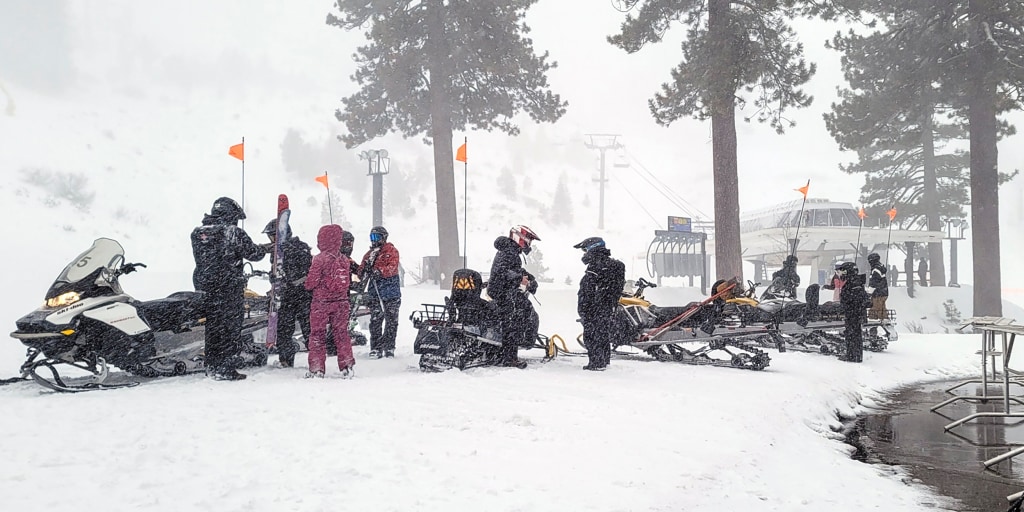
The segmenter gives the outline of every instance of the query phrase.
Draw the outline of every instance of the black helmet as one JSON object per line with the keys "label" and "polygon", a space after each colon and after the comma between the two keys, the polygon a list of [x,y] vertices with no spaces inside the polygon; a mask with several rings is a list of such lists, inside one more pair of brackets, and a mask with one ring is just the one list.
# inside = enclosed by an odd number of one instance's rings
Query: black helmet
{"label": "black helmet", "polygon": [[798,258],[794,255],[788,255],[784,261],[784,265],[796,265],[798,262]]}
{"label": "black helmet", "polygon": [[386,242],[388,237],[388,233],[386,229],[382,226],[376,226],[371,229],[369,236],[370,236],[371,246],[377,246],[381,245]]}
{"label": "black helmet", "polygon": [[224,220],[230,222],[236,222],[247,218],[241,206],[234,200],[228,197],[220,197],[212,204],[210,215]]}
{"label": "black helmet", "polygon": [[[269,221],[262,233],[266,234],[269,237],[276,237],[277,231],[278,221],[277,219],[273,219]],[[286,233],[287,237],[291,238],[291,231],[290,226],[286,226]]]}
{"label": "black helmet", "polygon": [[351,256],[354,246],[355,238],[351,231],[345,230],[342,235],[341,252],[347,256]]}
{"label": "black helmet", "polygon": [[880,258],[879,254],[875,253],[870,253],[867,258],[867,261],[872,264],[880,262]]}
{"label": "black helmet", "polygon": [[605,247],[605,242],[602,238],[598,237],[590,237],[585,239],[572,247],[583,250],[583,252],[587,252],[595,248],[601,247]]}
{"label": "black helmet", "polygon": [[853,262],[843,262],[836,266],[837,273],[843,276],[853,275],[858,273],[857,265]]}

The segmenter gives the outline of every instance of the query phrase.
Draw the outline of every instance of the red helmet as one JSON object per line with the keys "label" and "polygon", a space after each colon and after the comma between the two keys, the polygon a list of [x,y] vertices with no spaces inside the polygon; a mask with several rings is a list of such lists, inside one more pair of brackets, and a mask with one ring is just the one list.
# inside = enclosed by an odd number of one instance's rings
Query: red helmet
{"label": "red helmet", "polygon": [[515,225],[510,230],[509,237],[518,244],[521,248],[525,249],[529,248],[533,240],[541,240],[533,230],[526,226],[522,225]]}

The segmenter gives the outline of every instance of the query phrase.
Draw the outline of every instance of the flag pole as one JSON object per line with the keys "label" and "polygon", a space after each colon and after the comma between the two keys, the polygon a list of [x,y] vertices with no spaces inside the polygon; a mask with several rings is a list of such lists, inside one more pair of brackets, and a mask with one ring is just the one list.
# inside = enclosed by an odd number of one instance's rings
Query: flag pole
{"label": "flag pole", "polygon": [[[463,251],[464,259],[464,263],[463,268],[468,268],[467,258],[468,258],[467,250],[468,238],[468,158],[463,161],[464,165],[464,241],[464,247]],[[468,147],[468,137],[464,137],[464,146]]]}
{"label": "flag pole", "polygon": [[330,224],[334,224],[333,219],[333,208],[331,202],[330,189],[329,184],[328,173],[325,169],[324,174],[325,179],[324,183],[327,190],[327,195],[329,215]]}
{"label": "flag pole", "polygon": [[[242,211],[245,212],[245,165],[244,152],[241,161],[241,201]],[[245,221],[243,217],[241,224],[242,229],[246,228],[245,227]],[[243,153],[244,151],[244,135],[242,138]]]}
{"label": "flag pole", "polygon": [[803,193],[803,200],[800,212],[798,219],[796,233],[794,238],[794,242],[790,250],[790,255],[795,256],[796,251],[799,241],[799,233],[801,224],[803,220],[804,214],[809,188],[810,179],[808,179],[807,183],[804,188]]}
{"label": "flag pole", "polygon": [[888,269],[888,256],[891,243],[891,234],[893,222],[897,212],[894,205],[893,208],[886,213],[889,215],[890,220],[886,248],[886,256],[885,263]]}
{"label": "flag pole", "polygon": [[866,217],[863,206],[861,206],[858,212],[858,216],[860,219],[860,223],[858,229],[857,241],[855,248],[855,256],[854,260],[856,263],[859,259],[861,246],[860,245],[861,235],[865,217]]}

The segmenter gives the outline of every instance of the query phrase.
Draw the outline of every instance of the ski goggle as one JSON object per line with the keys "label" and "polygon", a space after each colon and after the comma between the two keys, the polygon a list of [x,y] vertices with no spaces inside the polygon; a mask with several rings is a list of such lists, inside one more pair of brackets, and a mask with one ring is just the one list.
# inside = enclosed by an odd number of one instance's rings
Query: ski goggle
{"label": "ski goggle", "polygon": [[375,242],[382,241],[384,237],[379,233],[374,232],[370,233],[370,240],[371,242]]}

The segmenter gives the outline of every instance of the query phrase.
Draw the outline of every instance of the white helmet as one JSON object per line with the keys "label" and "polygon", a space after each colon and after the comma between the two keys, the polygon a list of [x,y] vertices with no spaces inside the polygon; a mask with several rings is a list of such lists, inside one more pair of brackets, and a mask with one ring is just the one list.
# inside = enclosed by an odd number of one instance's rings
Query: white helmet
{"label": "white helmet", "polygon": [[510,228],[509,237],[514,241],[527,253],[533,240],[541,240],[533,230],[524,225],[517,225]]}

